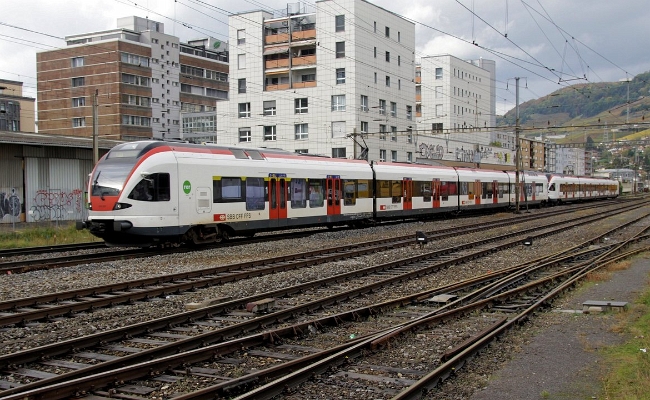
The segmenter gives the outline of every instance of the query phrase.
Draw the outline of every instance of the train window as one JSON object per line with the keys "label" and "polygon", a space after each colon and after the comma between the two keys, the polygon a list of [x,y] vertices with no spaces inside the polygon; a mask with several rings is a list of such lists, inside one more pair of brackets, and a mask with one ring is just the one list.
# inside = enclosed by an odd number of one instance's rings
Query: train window
{"label": "train window", "polygon": [[324,196],[323,196],[325,184],[324,180],[320,179],[309,179],[309,204],[310,208],[323,207],[324,203]]}
{"label": "train window", "polygon": [[548,190],[551,191],[555,191],[555,183],[553,183],[550,185]]}
{"label": "train window", "polygon": [[392,181],[391,190],[392,203],[401,203],[402,197],[402,181]]}
{"label": "train window", "polygon": [[256,150],[248,150],[246,151],[248,155],[251,159],[256,160],[263,160],[264,158],[260,152]]}
{"label": "train window", "polygon": [[447,182],[448,190],[448,194],[452,196],[454,196],[458,195],[458,186],[456,182]]}
{"label": "train window", "polygon": [[413,197],[422,197],[423,201],[427,202],[431,201],[432,190],[431,189],[431,184],[428,182],[415,182],[413,186]]}
{"label": "train window", "polygon": [[343,184],[344,192],[343,190],[344,201],[344,205],[349,206],[356,204],[357,192],[357,182],[354,180],[343,180]]}
{"label": "train window", "polygon": [[238,177],[224,177],[220,178],[213,179],[213,202],[217,203],[220,202],[233,202],[242,201],[242,180]]}
{"label": "train window", "polygon": [[469,191],[468,184],[468,182],[460,182],[459,185],[459,194],[462,195],[468,195]]}
{"label": "train window", "polygon": [[238,159],[248,159],[248,156],[244,150],[240,149],[238,149],[230,148],[229,150],[231,151],[234,156]]}
{"label": "train window", "polygon": [[246,179],[246,211],[265,210],[265,201],[266,197],[265,192],[266,186],[263,178],[250,178],[250,177]]}
{"label": "train window", "polygon": [[535,185],[535,189],[536,195],[539,195],[543,193],[544,191],[543,184],[541,183],[536,183]]}
{"label": "train window", "polygon": [[528,197],[532,197],[532,191],[533,189],[532,184],[528,183],[526,183],[525,186],[525,195]]}
{"label": "train window", "polygon": [[137,184],[128,196],[129,199],[141,201],[170,201],[170,185],[169,174],[165,173],[154,173],[146,176]]}
{"label": "train window", "polygon": [[377,183],[379,188],[378,191],[379,191],[378,196],[380,198],[386,198],[391,197],[391,190],[390,192],[391,185],[390,181],[383,180],[379,180]]}
{"label": "train window", "polygon": [[447,201],[448,199],[449,193],[449,189],[448,182],[440,182],[440,197],[442,201]]}
{"label": "train window", "polygon": [[307,204],[307,183],[306,179],[297,178],[299,179],[292,179],[290,186],[290,192],[291,208],[306,208]]}
{"label": "train window", "polygon": [[357,185],[357,197],[360,198],[372,198],[372,190],[371,181],[367,180],[358,180]]}

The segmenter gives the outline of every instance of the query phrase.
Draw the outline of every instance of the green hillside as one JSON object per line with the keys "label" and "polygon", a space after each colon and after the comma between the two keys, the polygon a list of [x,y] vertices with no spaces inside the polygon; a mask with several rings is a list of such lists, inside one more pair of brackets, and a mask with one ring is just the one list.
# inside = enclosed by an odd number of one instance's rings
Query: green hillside
{"label": "green hillside", "polygon": [[[606,125],[610,127],[619,126],[629,121],[630,124],[646,122],[645,117],[647,113],[650,118],[650,71],[636,76],[629,82],[629,118],[627,114],[627,100],[628,82],[612,82],[579,84],[563,88],[539,99],[533,100],[520,104],[520,124],[524,127],[537,129],[593,125]],[[515,110],[511,109],[504,117],[497,118],[497,126],[515,126]]]}

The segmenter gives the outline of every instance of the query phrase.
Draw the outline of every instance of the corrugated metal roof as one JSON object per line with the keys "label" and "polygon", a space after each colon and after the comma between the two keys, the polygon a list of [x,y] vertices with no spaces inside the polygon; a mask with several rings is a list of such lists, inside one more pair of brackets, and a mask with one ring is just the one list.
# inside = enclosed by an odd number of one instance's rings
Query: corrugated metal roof
{"label": "corrugated metal roof", "polygon": [[[0,131],[0,144],[5,143],[31,145],[44,146],[88,148],[92,150],[93,144],[91,138],[77,137],[31,133],[7,131]],[[98,141],[98,148],[105,149],[110,149],[116,145],[125,142],[123,141],[100,139]]]}

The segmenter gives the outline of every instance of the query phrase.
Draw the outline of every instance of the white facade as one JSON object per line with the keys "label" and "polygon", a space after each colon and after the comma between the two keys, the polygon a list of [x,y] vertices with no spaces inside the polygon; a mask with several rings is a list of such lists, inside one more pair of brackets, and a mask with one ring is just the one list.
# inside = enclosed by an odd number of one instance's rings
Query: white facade
{"label": "white facade", "polygon": [[365,155],[370,160],[414,161],[416,148],[410,131],[415,129],[414,68],[414,24],[386,10],[362,0],[326,0],[316,2],[314,11],[301,10],[288,16],[275,16],[263,11],[251,12],[230,17],[230,99],[228,106],[219,104],[217,114],[224,117],[226,124],[219,127],[218,144],[282,148],[286,150],[346,158],[361,158]]}
{"label": "white facade", "polygon": [[570,175],[581,176],[585,176],[585,150],[580,148],[560,147],[556,147],[555,152],[555,159],[554,170],[550,171],[551,172],[560,173]]}
{"label": "white facade", "polygon": [[496,71],[494,61],[484,60],[465,61],[450,55],[440,55],[420,58],[420,83],[417,95],[421,100],[419,105],[418,130],[441,132],[467,132],[486,131],[496,125],[496,98],[495,75]]}

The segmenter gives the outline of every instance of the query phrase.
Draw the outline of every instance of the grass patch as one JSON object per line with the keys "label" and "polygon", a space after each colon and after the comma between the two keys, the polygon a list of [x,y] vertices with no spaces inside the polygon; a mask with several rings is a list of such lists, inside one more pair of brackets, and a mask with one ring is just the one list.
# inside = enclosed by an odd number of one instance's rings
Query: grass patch
{"label": "grass patch", "polygon": [[622,320],[615,329],[623,331],[629,338],[626,343],[608,348],[604,351],[608,371],[603,380],[603,388],[604,398],[615,399],[650,399],[650,289],[631,307],[628,313],[622,314]]}
{"label": "grass patch", "polygon": [[74,225],[69,225],[57,227],[29,227],[24,229],[12,231],[0,232],[0,249],[6,249],[32,247],[66,244],[92,242],[101,240],[92,235],[87,230],[77,231]]}

